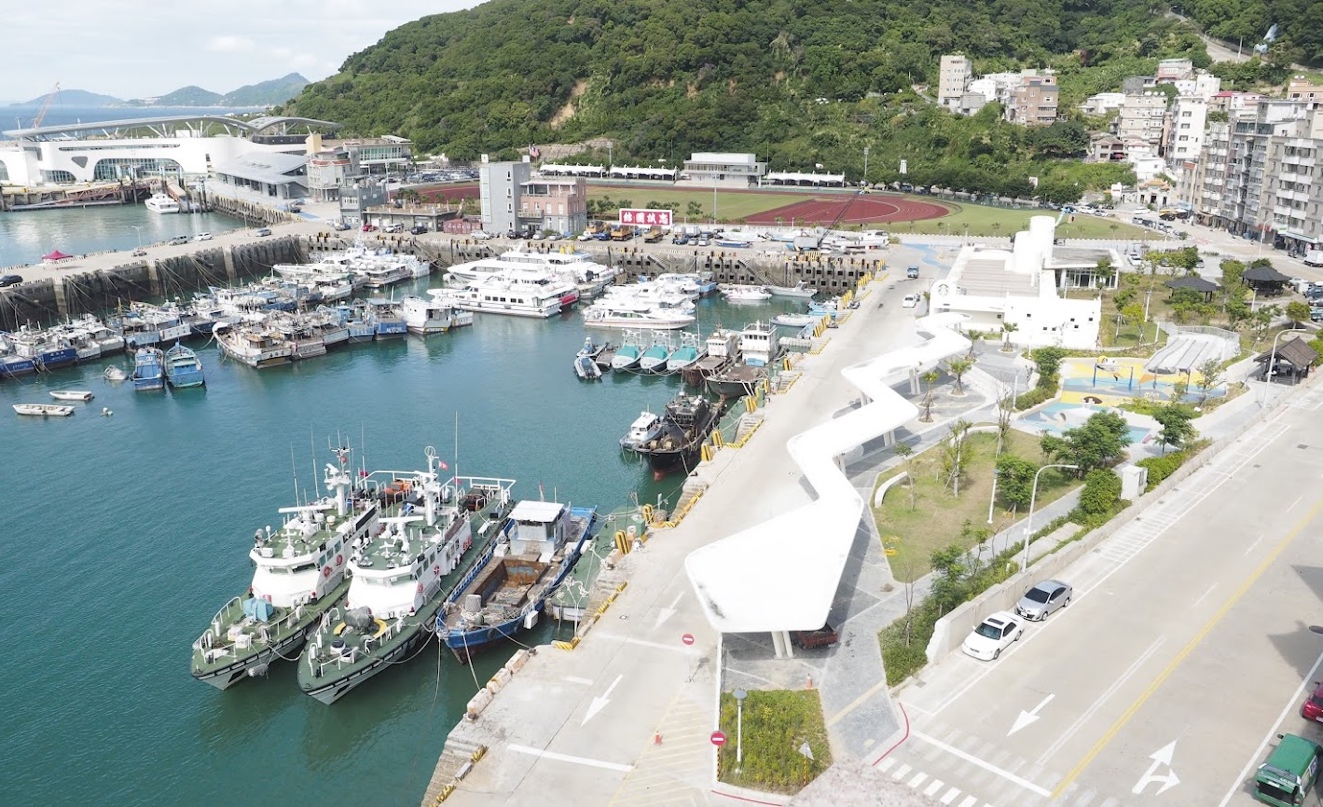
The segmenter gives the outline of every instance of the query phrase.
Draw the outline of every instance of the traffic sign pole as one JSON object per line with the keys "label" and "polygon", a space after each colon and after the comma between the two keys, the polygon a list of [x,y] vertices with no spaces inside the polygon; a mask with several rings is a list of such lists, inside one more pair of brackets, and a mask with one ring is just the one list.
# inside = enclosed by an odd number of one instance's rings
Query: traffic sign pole
{"label": "traffic sign pole", "polygon": [[687,682],[692,682],[695,675],[695,669],[692,648],[695,642],[695,638],[692,634],[686,633],[682,635],[682,642],[687,648],[686,654],[688,670]]}

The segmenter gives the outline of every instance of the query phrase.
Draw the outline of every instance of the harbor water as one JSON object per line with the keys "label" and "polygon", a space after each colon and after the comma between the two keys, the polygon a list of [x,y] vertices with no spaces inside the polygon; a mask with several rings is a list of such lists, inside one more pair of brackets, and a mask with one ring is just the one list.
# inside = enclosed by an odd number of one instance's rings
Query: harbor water
{"label": "harbor water", "polygon": [[22,266],[40,262],[42,256],[57,250],[74,256],[110,250],[123,251],[125,264],[132,260],[131,253],[140,243],[144,246],[169,240],[177,236],[193,237],[202,232],[217,234],[243,227],[242,221],[219,213],[184,214],[156,214],[140,203],[134,204],[12,212],[0,214],[0,267],[15,267],[11,270],[22,275]]}
{"label": "harbor water", "polygon": [[[413,661],[390,668],[330,708],[298,692],[290,663],[274,664],[268,675],[220,693],[189,675],[190,645],[225,601],[244,592],[252,576],[247,554],[255,528],[281,523],[277,509],[317,494],[314,479],[330,457],[328,442],[353,446],[356,467],[421,469],[429,445],[460,474],[517,478],[516,494],[613,509],[631,500],[674,505],[682,477],[654,481],[647,465],[620,453],[617,440],[643,408],[658,411],[679,390],[680,379],[613,374],[596,383],[577,380],[570,363],[587,332],[577,311],[548,321],[479,315],[474,326],[443,335],[342,347],[314,360],[259,371],[222,359],[214,344],[196,346],[208,372],[206,388],[141,394],[101,379],[106,363],[130,364],[125,356],[0,384],[0,439],[4,448],[5,562],[0,578],[10,606],[0,628],[0,644],[7,648],[6,730],[0,738],[0,777],[9,802],[59,805],[212,804],[362,805],[418,803],[449,731],[470,696],[518,646],[507,643],[464,668],[434,641]],[[719,322],[729,327],[801,307],[790,300],[737,308],[709,299],[698,304],[704,334]],[[91,389],[97,397],[68,419],[18,418],[11,404],[50,401],[50,389]],[[51,212],[0,215],[0,226],[15,227],[14,219],[50,220]],[[521,642],[545,641],[556,627],[547,621]],[[441,282],[435,277],[415,284],[416,291]],[[97,210],[83,220],[121,215]]]}

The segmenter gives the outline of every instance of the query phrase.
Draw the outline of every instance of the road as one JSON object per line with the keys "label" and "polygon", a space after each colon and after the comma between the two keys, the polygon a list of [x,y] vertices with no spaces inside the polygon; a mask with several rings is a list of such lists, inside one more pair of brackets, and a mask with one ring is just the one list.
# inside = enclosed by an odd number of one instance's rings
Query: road
{"label": "road", "polygon": [[1318,559],[1318,537],[1323,526],[1323,418],[1323,389],[1308,391],[1264,421],[1062,576],[1076,587],[1072,604],[1045,623],[1027,626],[1024,637],[996,662],[982,663],[956,653],[926,671],[899,695],[911,722],[909,738],[877,764],[898,780],[913,784],[944,805],[1010,807],[1053,803],[1094,807],[1124,804],[1205,806],[1252,803],[1245,782],[1266,755],[1265,743],[1282,729],[1317,738],[1321,731],[1297,716],[1304,686],[1319,672],[1323,640],[1306,627],[1320,621],[1323,568]]}

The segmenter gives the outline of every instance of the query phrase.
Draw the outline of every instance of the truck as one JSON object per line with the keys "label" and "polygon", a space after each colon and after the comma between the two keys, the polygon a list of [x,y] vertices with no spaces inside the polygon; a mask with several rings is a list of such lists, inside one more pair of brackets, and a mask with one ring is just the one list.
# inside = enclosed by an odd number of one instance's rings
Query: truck
{"label": "truck", "polygon": [[810,649],[834,645],[840,640],[836,629],[827,622],[819,629],[807,631],[792,631],[792,640],[802,649]]}
{"label": "truck", "polygon": [[633,227],[629,225],[617,225],[610,230],[610,239],[613,241],[625,241],[634,237]]}
{"label": "truck", "polygon": [[647,243],[657,243],[661,241],[664,235],[662,227],[655,225],[650,227],[644,237],[644,241]]}
{"label": "truck", "polygon": [[1254,778],[1254,787],[1252,794],[1255,800],[1278,807],[1293,807],[1303,804],[1317,783],[1320,756],[1323,756],[1323,748],[1311,741],[1292,734],[1279,734],[1277,746],[1264,764],[1260,765]]}
{"label": "truck", "polygon": [[1314,267],[1323,266],[1323,250],[1315,249],[1308,249],[1303,259],[1305,265]]}

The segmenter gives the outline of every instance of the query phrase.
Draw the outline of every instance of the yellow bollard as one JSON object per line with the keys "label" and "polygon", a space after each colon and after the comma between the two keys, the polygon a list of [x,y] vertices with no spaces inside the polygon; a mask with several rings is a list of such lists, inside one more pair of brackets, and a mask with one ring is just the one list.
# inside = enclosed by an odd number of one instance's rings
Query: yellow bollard
{"label": "yellow bollard", "polygon": [[788,371],[791,369],[791,360],[787,357],[783,359],[783,370]]}
{"label": "yellow bollard", "polygon": [[630,553],[630,545],[624,531],[620,529],[615,536],[615,545],[622,555]]}
{"label": "yellow bollard", "polygon": [[652,520],[654,510],[651,504],[644,504],[641,508],[641,513],[645,522],[649,524]]}
{"label": "yellow bollard", "polygon": [[719,447],[724,446],[724,435],[719,428],[712,433],[712,441],[714,446]]}

